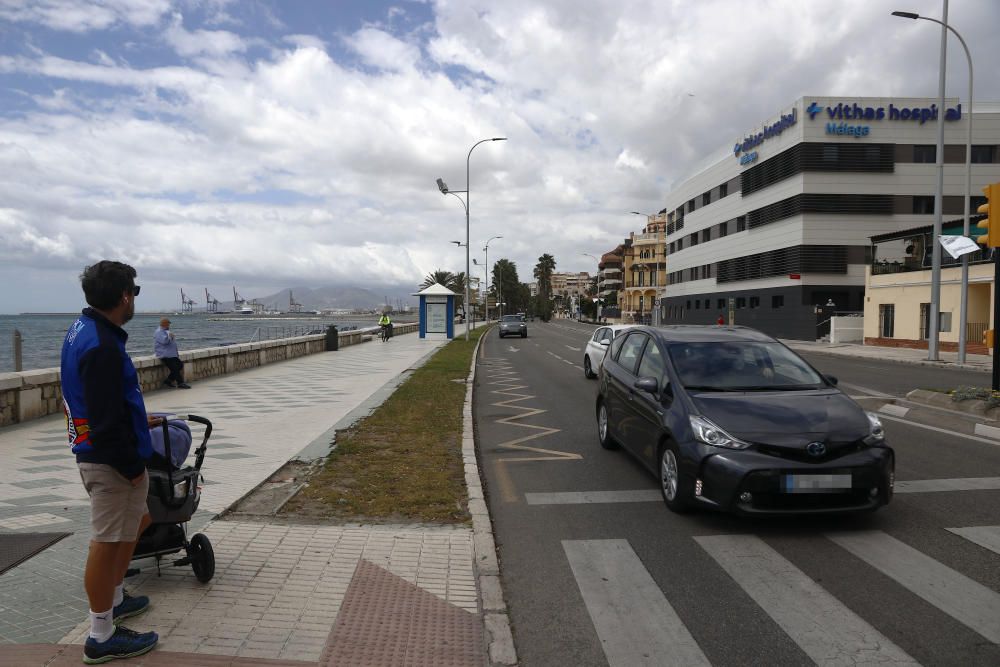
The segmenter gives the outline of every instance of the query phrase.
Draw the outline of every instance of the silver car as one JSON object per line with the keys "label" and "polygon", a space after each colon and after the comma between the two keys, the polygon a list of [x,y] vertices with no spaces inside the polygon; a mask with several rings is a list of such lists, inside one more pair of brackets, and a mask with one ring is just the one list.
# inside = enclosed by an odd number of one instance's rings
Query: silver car
{"label": "silver car", "polygon": [[527,324],[521,316],[517,315],[504,315],[501,319],[499,327],[499,337],[503,338],[508,335],[520,335],[521,338],[527,338]]}

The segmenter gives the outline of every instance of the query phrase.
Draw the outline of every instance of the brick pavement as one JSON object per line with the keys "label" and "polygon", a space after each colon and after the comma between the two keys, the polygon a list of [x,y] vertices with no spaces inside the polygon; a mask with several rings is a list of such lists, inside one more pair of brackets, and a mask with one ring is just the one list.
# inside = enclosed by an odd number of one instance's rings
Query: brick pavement
{"label": "brick pavement", "polygon": [[[472,618],[479,618],[471,527],[309,526],[259,522],[211,520],[310,444],[327,436],[330,427],[442,344],[403,335],[386,344],[369,343],[197,383],[193,389],[155,392],[146,397],[150,411],[193,412],[211,418],[216,426],[203,471],[206,481],[201,508],[191,527],[209,534],[216,549],[217,575],[208,585],[199,584],[187,567],[145,571],[129,583],[130,589],[151,595],[155,606],[133,625],[139,630],[157,629],[164,638],[157,654],[235,656],[234,664],[257,658],[317,662],[337,624],[338,613],[360,563],[367,573],[373,566]],[[82,570],[87,544],[88,503],[66,445],[61,419],[48,418],[0,430],[0,465],[6,473],[0,485],[0,531],[73,531],[73,535],[0,577],[0,643],[82,642],[87,605],[82,586]],[[0,646],[0,662],[12,665],[8,651]],[[64,656],[52,647],[36,646],[32,649]],[[79,647],[73,647],[64,655],[79,660]],[[150,657],[142,664],[162,664],[159,657]]]}

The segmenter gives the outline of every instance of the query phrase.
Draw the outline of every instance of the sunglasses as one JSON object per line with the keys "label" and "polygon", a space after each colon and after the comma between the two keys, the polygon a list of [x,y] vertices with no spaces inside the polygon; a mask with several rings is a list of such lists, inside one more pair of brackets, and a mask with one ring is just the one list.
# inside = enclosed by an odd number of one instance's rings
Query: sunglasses
{"label": "sunglasses", "polygon": [[134,285],[133,290],[133,296],[138,296],[140,293],[141,287],[138,285]]}

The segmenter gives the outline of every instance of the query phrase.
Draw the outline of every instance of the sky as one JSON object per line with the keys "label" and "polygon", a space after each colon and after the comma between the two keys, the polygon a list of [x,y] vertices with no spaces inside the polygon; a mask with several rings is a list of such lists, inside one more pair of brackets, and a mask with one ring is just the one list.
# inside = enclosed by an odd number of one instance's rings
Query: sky
{"label": "sky", "polygon": [[[177,308],[181,288],[198,299],[206,287],[222,299],[237,285],[243,297],[262,296],[291,286],[366,285],[415,287],[432,270],[464,271],[466,227],[463,203],[438,191],[437,177],[454,190],[466,190],[466,162],[471,146],[483,138],[508,138],[476,146],[469,159],[471,256],[484,263],[483,244],[493,235],[488,260],[511,259],[525,282],[542,252],[554,255],[558,271],[597,271],[593,256],[609,251],[645,222],[629,211],[657,212],[675,183],[802,95],[932,97],[937,95],[940,30],[933,23],[890,17],[898,8],[940,18],[942,0],[494,0],[0,0],[0,313],[73,311],[83,303],[77,277],[85,265],[107,257],[135,265],[143,290],[139,309]],[[952,0],[948,20],[968,42],[976,69],[976,100],[1000,102],[1000,1]],[[968,67],[956,41],[949,50],[948,96],[965,97]]]}

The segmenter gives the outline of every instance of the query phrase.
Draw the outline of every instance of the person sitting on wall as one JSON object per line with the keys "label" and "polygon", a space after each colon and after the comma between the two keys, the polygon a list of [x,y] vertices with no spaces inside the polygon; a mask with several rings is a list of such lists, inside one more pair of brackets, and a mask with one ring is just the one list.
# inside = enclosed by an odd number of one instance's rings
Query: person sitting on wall
{"label": "person sitting on wall", "polygon": [[154,353],[169,370],[169,374],[164,383],[166,387],[188,389],[191,387],[184,381],[183,372],[183,363],[179,358],[179,354],[174,334],[170,330],[170,319],[162,318],[159,326],[154,335]]}

